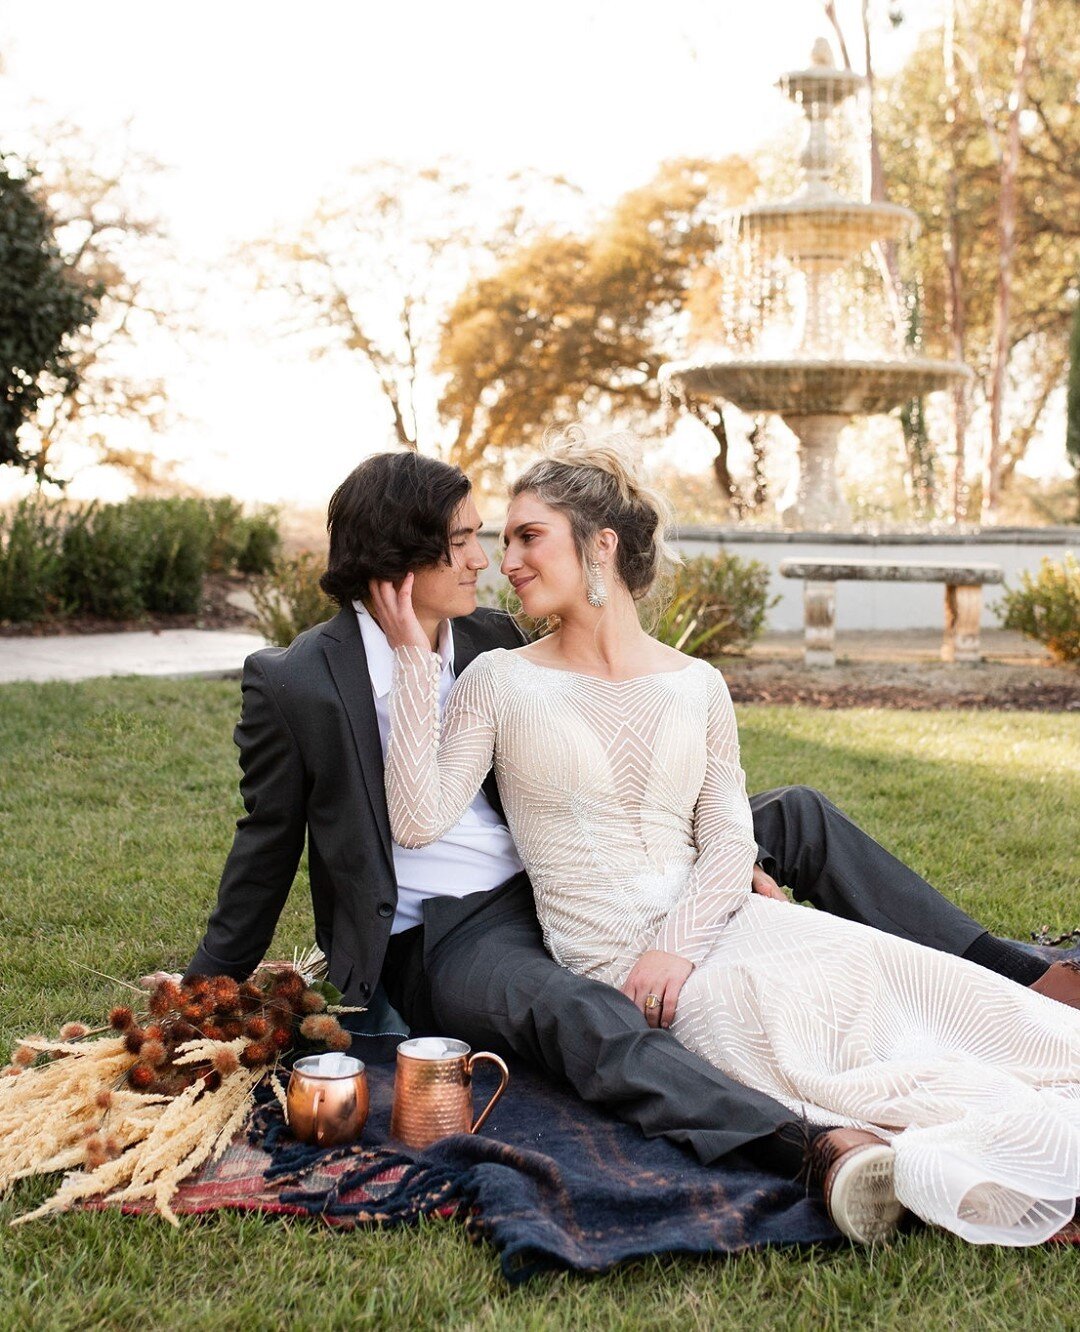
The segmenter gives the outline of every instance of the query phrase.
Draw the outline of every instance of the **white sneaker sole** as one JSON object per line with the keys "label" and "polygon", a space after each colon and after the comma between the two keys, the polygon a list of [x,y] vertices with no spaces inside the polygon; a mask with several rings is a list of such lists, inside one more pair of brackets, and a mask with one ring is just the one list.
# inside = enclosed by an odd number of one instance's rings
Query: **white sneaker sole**
{"label": "white sneaker sole", "polygon": [[841,1162],[832,1179],[828,1197],[828,1207],[832,1220],[845,1236],[857,1243],[875,1243],[894,1233],[906,1208],[896,1199],[894,1180],[894,1153],[891,1147],[884,1144],[855,1151],[847,1160]]}

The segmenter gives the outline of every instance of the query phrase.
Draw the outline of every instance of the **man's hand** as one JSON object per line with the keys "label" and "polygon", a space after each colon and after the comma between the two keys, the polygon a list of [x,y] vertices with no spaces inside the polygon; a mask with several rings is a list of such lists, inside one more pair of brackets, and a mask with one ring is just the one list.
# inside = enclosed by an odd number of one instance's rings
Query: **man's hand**
{"label": "man's hand", "polygon": [[160,970],[140,977],[138,983],[141,988],[151,991],[164,981],[172,981],[178,983],[182,980],[182,973]]}
{"label": "man's hand", "polygon": [[386,637],[390,647],[417,646],[430,653],[431,643],[415,615],[412,599],[413,573],[408,573],[397,587],[392,581],[372,580],[370,584],[370,594],[376,618]]}
{"label": "man's hand", "polygon": [[752,875],[752,891],[764,897],[785,902],[789,900],[785,892],[771,876],[767,874],[760,865],[754,864]]}
{"label": "man's hand", "polygon": [[[651,949],[640,956],[628,976],[622,990],[643,1013],[649,1026],[669,1028],[674,1017],[679,994],[683,985],[695,967],[693,963],[675,954]],[[658,1004],[647,1004],[647,1000],[654,996],[660,1000]]]}

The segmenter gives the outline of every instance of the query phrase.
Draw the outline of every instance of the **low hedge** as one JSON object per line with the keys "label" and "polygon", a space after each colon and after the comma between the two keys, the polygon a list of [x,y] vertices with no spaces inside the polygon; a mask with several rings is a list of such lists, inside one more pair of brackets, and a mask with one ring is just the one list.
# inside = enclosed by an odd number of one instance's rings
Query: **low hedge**
{"label": "low hedge", "polygon": [[273,567],[281,543],[276,510],[260,510],[247,516],[235,500],[187,498],[161,499],[137,498],[121,503],[75,505],[34,496],[0,513],[0,621],[23,622],[85,614],[118,621],[136,619],[147,613],[194,614],[201,608],[204,578],[208,572],[263,574]]}

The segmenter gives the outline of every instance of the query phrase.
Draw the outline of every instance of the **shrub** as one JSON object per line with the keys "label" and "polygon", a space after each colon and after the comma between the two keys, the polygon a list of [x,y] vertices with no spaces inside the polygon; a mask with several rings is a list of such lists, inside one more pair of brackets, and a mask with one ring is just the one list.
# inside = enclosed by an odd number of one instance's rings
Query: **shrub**
{"label": "shrub", "polygon": [[319,587],[319,579],[326,566],[311,551],[303,551],[297,557],[278,562],[271,572],[260,579],[252,589],[257,614],[256,629],[274,645],[286,646],[301,632],[332,617],[338,608]]}
{"label": "shrub", "polygon": [[147,612],[194,614],[201,608],[203,583],[213,531],[203,501],[192,499],[133,499],[121,504],[91,505],[69,511],[63,537],[64,572],[63,601],[66,612],[84,612],[118,620],[135,618]]}
{"label": "shrub", "polygon": [[101,505],[92,503],[86,506],[67,510],[62,540],[63,560],[63,609],[68,613],[86,613],[116,620],[136,618],[145,611],[145,578],[151,550],[152,532],[139,522],[138,514],[125,504]]}
{"label": "shrub", "polygon": [[61,505],[33,497],[21,501],[5,513],[0,512],[0,621],[33,621],[42,619],[58,608],[62,597],[62,512]]}
{"label": "shrub", "polygon": [[280,532],[278,511],[273,508],[263,508],[242,519],[238,525],[236,549],[233,558],[233,562],[238,572],[249,575],[265,575],[272,571],[281,551],[282,540]]}
{"label": "shrub", "polygon": [[281,544],[277,510],[266,508],[245,517],[240,504],[230,498],[137,498],[116,504],[67,505],[34,497],[0,515],[0,620],[33,621],[51,614],[89,614],[115,620],[135,619],[147,613],[196,614],[202,605],[203,579],[208,571],[264,573],[271,569]]}
{"label": "shrub", "polygon": [[138,527],[153,534],[145,574],[145,604],[148,611],[163,613],[194,614],[201,608],[203,579],[207,570],[212,533],[204,502],[193,499],[135,499],[128,502]]}
{"label": "shrub", "polygon": [[228,572],[236,565],[238,553],[242,549],[245,538],[243,530],[243,510],[240,502],[229,497],[219,497],[199,501],[206,519],[207,529],[207,569],[212,572]]}
{"label": "shrub", "polygon": [[767,612],[780,598],[768,596],[770,574],[767,566],[756,560],[744,560],[725,551],[715,557],[701,556],[690,559],[676,569],[672,579],[671,598],[653,631],[659,640],[691,655],[709,658],[721,652],[740,651],[754,641],[763,630]]}
{"label": "shrub", "polygon": [[1003,627],[1017,631],[1044,644],[1056,660],[1080,664],[1080,563],[1073,554],[1067,553],[1060,564],[1044,556],[1037,574],[1022,573],[1018,589],[1004,588],[1004,601],[996,608],[1001,615]]}

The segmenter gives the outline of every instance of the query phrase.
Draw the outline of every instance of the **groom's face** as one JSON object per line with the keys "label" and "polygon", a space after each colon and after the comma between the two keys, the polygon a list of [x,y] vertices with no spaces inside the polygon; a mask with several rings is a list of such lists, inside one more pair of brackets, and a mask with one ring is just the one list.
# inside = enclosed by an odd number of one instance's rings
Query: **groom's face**
{"label": "groom's face", "polygon": [[478,575],[490,563],[479,540],[482,521],[472,497],[468,494],[458,507],[450,523],[449,540],[451,562],[441,562],[414,570],[413,601],[414,610],[421,622],[453,618],[471,614],[476,609]]}

